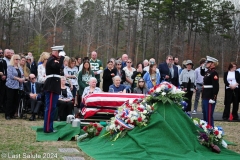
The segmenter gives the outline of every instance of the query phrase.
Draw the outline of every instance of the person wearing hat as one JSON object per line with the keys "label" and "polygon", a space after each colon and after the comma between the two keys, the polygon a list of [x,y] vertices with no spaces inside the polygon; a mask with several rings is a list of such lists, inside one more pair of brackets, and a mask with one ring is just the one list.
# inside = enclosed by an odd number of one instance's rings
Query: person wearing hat
{"label": "person wearing hat", "polygon": [[[215,69],[215,68],[218,64],[218,60],[212,57],[208,56],[205,58],[207,59],[205,63],[201,68],[201,75],[204,76],[203,81],[202,101],[203,113],[203,119],[210,125],[214,127],[214,123],[213,114],[215,108],[217,97],[217,95],[219,91],[219,78],[218,74]],[[207,70],[204,69],[207,68]]]}
{"label": "person wearing hat", "polygon": [[62,67],[65,54],[65,53],[63,50],[64,46],[55,46],[50,48],[52,48],[52,53],[51,57],[49,57],[47,62],[46,65],[46,78],[43,89],[44,89],[45,93],[45,101],[46,105],[44,117],[44,132],[47,133],[55,132],[55,130],[53,130],[53,122],[55,115],[55,111],[57,102],[61,93],[61,87],[60,72],[60,68]]}
{"label": "person wearing hat", "polygon": [[193,92],[194,92],[196,87],[195,74],[194,70],[191,68],[193,68],[193,64],[191,60],[187,60],[185,64],[186,66],[186,68],[182,70],[181,74],[179,76],[179,83],[181,87],[186,93],[184,96],[186,99],[187,105],[188,103],[186,110],[184,111],[189,112],[191,111],[192,101]]}

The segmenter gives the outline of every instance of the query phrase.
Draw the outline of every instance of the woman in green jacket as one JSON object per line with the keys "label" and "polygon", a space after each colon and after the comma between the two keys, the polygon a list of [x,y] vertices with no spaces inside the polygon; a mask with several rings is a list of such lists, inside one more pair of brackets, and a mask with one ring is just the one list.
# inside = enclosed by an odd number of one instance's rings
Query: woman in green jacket
{"label": "woman in green jacket", "polygon": [[91,71],[91,69],[89,61],[85,61],[84,63],[83,61],[83,66],[82,71],[79,72],[78,77],[79,93],[79,94],[81,97],[83,92],[85,88],[85,87],[89,86],[89,80],[91,77],[95,77],[93,71]]}

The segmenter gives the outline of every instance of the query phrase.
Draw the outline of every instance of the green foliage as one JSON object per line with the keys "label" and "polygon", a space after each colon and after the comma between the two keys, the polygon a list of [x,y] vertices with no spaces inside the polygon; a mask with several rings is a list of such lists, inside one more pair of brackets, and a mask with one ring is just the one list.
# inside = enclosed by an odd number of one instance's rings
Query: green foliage
{"label": "green foliage", "polygon": [[30,44],[28,51],[29,49],[30,53],[31,51],[35,59],[38,58],[39,58],[40,54],[44,51],[46,51],[47,42],[41,34],[36,36],[34,36],[36,37],[32,40],[31,45]]}

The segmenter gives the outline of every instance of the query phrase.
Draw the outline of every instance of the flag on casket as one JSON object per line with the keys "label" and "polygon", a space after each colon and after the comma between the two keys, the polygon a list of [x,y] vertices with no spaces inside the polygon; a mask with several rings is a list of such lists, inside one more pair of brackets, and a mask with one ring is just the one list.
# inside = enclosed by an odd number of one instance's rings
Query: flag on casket
{"label": "flag on casket", "polygon": [[[82,113],[85,119],[94,115],[99,112],[112,113],[114,113],[117,108],[118,107],[122,105],[128,100],[132,100],[145,97],[146,96],[142,94],[138,94],[120,93],[92,93],[94,94],[90,94],[84,97],[83,102],[84,106],[86,106],[82,109]],[[96,107],[98,108],[94,108],[94,106]]]}

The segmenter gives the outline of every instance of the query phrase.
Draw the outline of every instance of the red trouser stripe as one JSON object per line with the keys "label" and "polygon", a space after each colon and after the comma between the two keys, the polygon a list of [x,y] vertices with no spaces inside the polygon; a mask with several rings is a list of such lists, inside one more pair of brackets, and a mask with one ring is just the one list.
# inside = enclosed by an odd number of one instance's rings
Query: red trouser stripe
{"label": "red trouser stripe", "polygon": [[208,112],[208,124],[211,124],[211,109],[212,111],[211,107],[212,109],[212,104],[209,103]]}
{"label": "red trouser stripe", "polygon": [[51,114],[52,106],[52,98],[53,94],[54,93],[50,92],[50,101],[48,109],[48,113],[47,122],[47,130],[49,133],[50,121]]}

